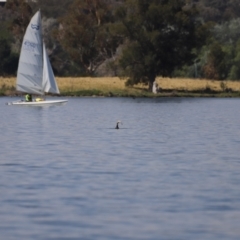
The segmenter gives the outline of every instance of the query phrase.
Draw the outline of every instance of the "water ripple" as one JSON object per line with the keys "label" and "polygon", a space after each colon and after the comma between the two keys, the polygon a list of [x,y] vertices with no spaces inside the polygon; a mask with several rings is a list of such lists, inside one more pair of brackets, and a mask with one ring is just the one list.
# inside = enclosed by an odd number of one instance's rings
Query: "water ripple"
{"label": "water ripple", "polygon": [[[240,232],[238,224],[240,220],[240,193],[239,189],[240,177],[240,162],[239,151],[240,133],[239,124],[240,114],[239,107],[240,99],[200,99],[168,98],[164,99],[126,98],[71,98],[66,106],[42,108],[24,108],[4,105],[9,99],[0,97],[0,129],[1,133],[0,144],[1,148],[0,163],[0,239],[24,239],[47,240],[94,239],[165,240],[206,239],[217,240],[221,239],[236,240],[240,239]],[[117,119],[123,122],[119,130],[114,129]]]}

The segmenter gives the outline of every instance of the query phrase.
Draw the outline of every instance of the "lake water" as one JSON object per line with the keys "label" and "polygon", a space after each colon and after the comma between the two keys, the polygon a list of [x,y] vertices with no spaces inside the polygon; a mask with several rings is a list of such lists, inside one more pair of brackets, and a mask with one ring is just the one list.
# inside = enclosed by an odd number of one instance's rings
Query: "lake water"
{"label": "lake water", "polygon": [[[6,106],[6,102],[16,100],[16,98],[1,97],[0,103],[0,239],[9,240],[25,239],[46,240],[75,240],[79,239],[118,240],[122,239],[131,240],[209,240],[240,240],[240,99],[188,98],[160,98],[156,99],[138,98],[70,98],[68,103],[62,106],[34,107]],[[119,130],[114,129],[117,120],[123,121]]]}

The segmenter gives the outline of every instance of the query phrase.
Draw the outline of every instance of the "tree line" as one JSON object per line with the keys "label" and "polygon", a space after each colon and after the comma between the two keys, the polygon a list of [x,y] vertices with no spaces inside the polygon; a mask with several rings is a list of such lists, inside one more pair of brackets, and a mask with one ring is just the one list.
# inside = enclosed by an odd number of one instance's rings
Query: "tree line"
{"label": "tree line", "polygon": [[27,1],[23,0],[8,0],[5,6],[0,8],[0,75],[15,75],[17,68],[22,39],[26,28],[32,16],[40,8],[43,19],[42,25],[44,38],[55,74],[59,76],[112,76],[127,77],[127,84],[132,85],[139,82],[148,84],[150,90],[156,76],[181,77],[192,77],[219,80],[240,80],[240,9],[239,0],[50,0]]}

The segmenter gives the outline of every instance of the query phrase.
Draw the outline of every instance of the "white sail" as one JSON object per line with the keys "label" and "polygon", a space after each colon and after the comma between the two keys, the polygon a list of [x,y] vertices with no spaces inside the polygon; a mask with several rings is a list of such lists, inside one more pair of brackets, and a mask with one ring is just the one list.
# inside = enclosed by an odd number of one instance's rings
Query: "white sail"
{"label": "white sail", "polygon": [[41,15],[39,10],[32,18],[28,26],[23,40],[19,62],[17,76],[17,90],[23,92],[42,95],[44,93],[42,89],[43,61],[42,37]]}
{"label": "white sail", "polygon": [[46,51],[45,44],[43,44],[43,78],[42,83],[43,91],[46,92],[51,93],[58,94],[60,93],[55,79],[51,65]]}
{"label": "white sail", "polygon": [[[46,50],[42,37],[41,18],[40,10],[32,18],[28,26],[23,40],[19,62],[17,76],[17,83],[16,89],[21,92],[39,95],[44,95],[45,91],[47,93],[60,94],[53,72]],[[62,100],[46,100],[42,98],[37,98],[32,101],[25,101],[21,100],[7,103],[7,105],[30,106],[41,106],[62,104],[68,102],[66,99]]]}

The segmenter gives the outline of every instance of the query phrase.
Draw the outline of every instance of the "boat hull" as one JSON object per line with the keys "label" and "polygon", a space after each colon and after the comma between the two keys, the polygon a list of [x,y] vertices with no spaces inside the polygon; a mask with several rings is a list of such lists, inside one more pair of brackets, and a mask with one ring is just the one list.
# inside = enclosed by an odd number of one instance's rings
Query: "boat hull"
{"label": "boat hull", "polygon": [[69,101],[67,100],[49,100],[39,101],[27,102],[20,100],[21,101],[8,102],[7,105],[25,106],[41,106],[54,105],[58,105],[63,104]]}

